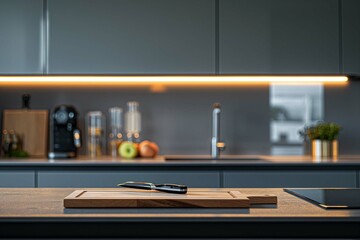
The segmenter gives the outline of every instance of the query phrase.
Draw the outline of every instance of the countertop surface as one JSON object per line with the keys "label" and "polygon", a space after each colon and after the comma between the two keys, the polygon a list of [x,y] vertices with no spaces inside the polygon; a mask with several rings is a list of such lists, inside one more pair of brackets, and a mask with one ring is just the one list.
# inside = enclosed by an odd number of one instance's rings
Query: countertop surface
{"label": "countertop surface", "polygon": [[[354,210],[326,210],[306,201],[284,192],[282,189],[191,189],[188,191],[220,191],[237,190],[245,194],[275,194],[278,198],[278,205],[260,205],[249,208],[214,209],[204,208],[172,208],[132,209],[128,208],[118,209],[67,209],[63,207],[63,199],[76,189],[42,189],[0,189],[0,237],[23,237],[31,235],[33,237],[128,237],[220,237],[262,237],[266,236],[279,237],[360,237],[360,209]],[[124,189],[117,189],[118,192]]]}
{"label": "countertop surface", "polygon": [[[250,194],[254,195],[263,194],[275,194],[278,198],[278,205],[257,205],[250,208],[227,209],[191,208],[151,208],[95,209],[68,209],[63,207],[63,199],[77,189],[65,188],[51,188],[29,189],[20,188],[10,189],[1,188],[0,191],[0,221],[8,220],[12,220],[16,221],[20,218],[28,220],[51,219],[58,219],[61,221],[71,221],[78,218],[101,221],[105,219],[111,219],[118,221],[126,221],[130,219],[142,219],[142,221],[156,221],[164,218],[170,221],[173,219],[192,219],[196,218],[201,219],[205,218],[209,221],[216,219],[218,220],[237,219],[242,221],[273,220],[297,221],[305,219],[311,220],[320,218],[324,221],[331,221],[335,218],[344,221],[360,221],[360,209],[350,210],[326,210],[306,201],[285,192],[281,189],[254,189],[222,188],[207,189],[203,188],[197,189],[189,189],[189,192],[194,191],[215,191],[213,192],[235,190],[245,194]],[[111,190],[122,191],[138,191],[124,188],[111,189]]]}
{"label": "countertop surface", "polygon": [[344,155],[334,159],[314,159],[309,156],[280,156],[258,155],[240,155],[224,156],[220,159],[216,160],[212,160],[208,156],[200,155],[174,156],[160,156],[154,159],[133,159],[129,160],[125,159],[106,157],[92,159],[88,157],[82,156],[76,159],[52,160],[43,158],[17,159],[0,159],[0,169],[19,168],[23,169],[60,168],[109,168],[113,169],[118,168],[198,168],[229,169],[240,168],[244,169],[248,168],[255,169],[280,169],[285,168],[310,169],[319,169],[319,168],[340,170],[341,169],[360,169],[360,155]]}

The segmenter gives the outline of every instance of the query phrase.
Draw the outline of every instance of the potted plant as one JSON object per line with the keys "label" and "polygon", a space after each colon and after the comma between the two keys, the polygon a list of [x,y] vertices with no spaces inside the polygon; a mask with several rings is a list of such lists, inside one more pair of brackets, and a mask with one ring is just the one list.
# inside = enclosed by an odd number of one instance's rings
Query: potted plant
{"label": "potted plant", "polygon": [[341,126],[335,123],[321,122],[307,129],[307,135],[311,141],[312,151],[312,157],[337,157],[338,153],[338,139],[339,133],[341,129]]}

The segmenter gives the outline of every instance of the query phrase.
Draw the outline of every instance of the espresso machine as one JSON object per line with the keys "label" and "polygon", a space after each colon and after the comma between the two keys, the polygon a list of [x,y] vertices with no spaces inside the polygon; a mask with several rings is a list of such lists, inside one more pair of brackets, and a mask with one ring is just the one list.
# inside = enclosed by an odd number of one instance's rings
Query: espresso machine
{"label": "espresso machine", "polygon": [[67,105],[60,105],[55,108],[51,115],[50,120],[50,141],[49,152],[48,156],[50,159],[65,158],[75,158],[77,155],[77,150],[81,145],[81,136],[80,131],[77,124],[78,118],[78,114],[76,110],[73,106]]}

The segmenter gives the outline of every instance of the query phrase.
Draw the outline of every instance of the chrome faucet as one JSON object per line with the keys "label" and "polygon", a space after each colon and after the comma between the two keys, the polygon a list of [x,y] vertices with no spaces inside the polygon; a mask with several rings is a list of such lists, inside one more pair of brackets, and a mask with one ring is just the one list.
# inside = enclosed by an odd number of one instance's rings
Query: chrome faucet
{"label": "chrome faucet", "polygon": [[215,103],[213,104],[212,123],[212,131],[211,150],[211,155],[213,159],[219,158],[220,154],[220,151],[223,151],[225,148],[225,143],[221,142],[220,141],[220,120],[221,106],[219,103]]}

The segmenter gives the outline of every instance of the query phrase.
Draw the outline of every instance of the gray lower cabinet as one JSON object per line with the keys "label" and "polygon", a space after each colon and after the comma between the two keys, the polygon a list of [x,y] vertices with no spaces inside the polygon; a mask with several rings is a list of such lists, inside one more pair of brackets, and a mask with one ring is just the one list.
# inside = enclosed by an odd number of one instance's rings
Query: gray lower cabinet
{"label": "gray lower cabinet", "polygon": [[214,73],[215,69],[215,0],[84,0],[48,0],[49,12],[49,73],[68,73],[143,74]]}
{"label": "gray lower cabinet", "polygon": [[27,188],[31,188],[35,187],[35,172],[33,171],[20,171],[22,170],[15,171],[3,170],[1,171],[0,172],[0,187],[4,188],[11,187]]}
{"label": "gray lower cabinet", "polygon": [[342,50],[343,72],[349,74],[360,74],[360,27],[359,29],[360,21],[360,14],[359,16],[360,8],[360,0],[342,0]]}
{"label": "gray lower cabinet", "polygon": [[38,171],[38,187],[106,187],[116,187],[117,184],[127,181],[139,181],[159,183],[172,183],[185,184],[189,187],[220,187],[220,176],[218,171],[72,171]]}
{"label": "gray lower cabinet", "polygon": [[[328,74],[339,73],[339,27],[338,0],[224,0],[220,0],[220,30],[219,38],[220,44],[219,49],[220,73],[242,73],[277,74],[317,73]],[[356,23],[351,27],[360,35]],[[359,54],[353,53],[359,60]]]}
{"label": "gray lower cabinet", "polygon": [[294,187],[356,187],[357,181],[356,171],[285,171],[263,171],[258,170],[254,171],[224,171],[223,176],[224,187],[241,187],[258,188],[269,187],[271,188]]}
{"label": "gray lower cabinet", "polygon": [[43,10],[43,0],[0,0],[0,74],[38,74],[42,73],[42,47],[41,36],[42,30],[41,26],[43,18],[42,12]]}

